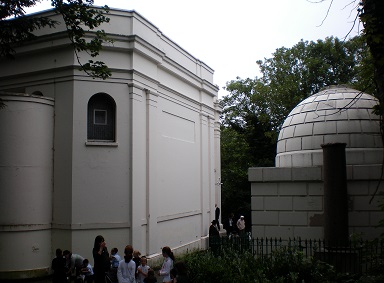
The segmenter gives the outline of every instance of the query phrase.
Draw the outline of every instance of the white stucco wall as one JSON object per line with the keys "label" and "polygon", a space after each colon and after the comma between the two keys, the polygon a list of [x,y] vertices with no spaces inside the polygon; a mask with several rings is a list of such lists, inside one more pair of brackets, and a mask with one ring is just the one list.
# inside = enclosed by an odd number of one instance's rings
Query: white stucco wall
{"label": "white stucco wall", "polygon": [[[100,234],[104,236],[109,248],[117,247],[122,251],[125,245],[131,244],[142,253],[154,258],[159,255],[161,247],[167,245],[180,252],[184,249],[204,246],[210,222],[214,217],[214,204],[220,201],[220,146],[220,134],[218,120],[220,108],[217,104],[218,87],[212,84],[213,70],[162,34],[160,30],[137,13],[117,10],[112,10],[110,14],[111,22],[104,27],[114,40],[114,44],[105,48],[98,58],[106,63],[112,70],[112,76],[106,80],[92,79],[79,71],[72,51],[64,34],[49,35],[53,30],[45,30],[38,32],[47,35],[46,40],[22,47],[18,52],[15,62],[1,61],[0,80],[0,90],[32,92],[38,91],[55,100],[54,117],[53,160],[52,214],[48,216],[52,241],[50,253],[44,261],[38,264],[40,268],[48,268],[56,248],[68,249],[92,260],[93,239]],[[116,104],[116,141],[107,143],[87,141],[87,107],[89,99],[96,93],[105,93],[111,96]],[[13,259],[19,263],[18,269],[21,275],[27,266],[16,253]],[[2,276],[8,272],[6,268],[0,270]]]}
{"label": "white stucco wall", "polygon": [[0,112],[0,187],[1,191],[0,206],[0,252],[11,260],[4,260],[0,262],[0,270],[7,270],[11,272],[19,269],[17,261],[13,261],[13,255],[23,256],[25,263],[23,268],[27,270],[35,269],[37,274],[47,274],[47,263],[51,257],[51,250],[50,246],[51,238],[52,200],[53,156],[53,145],[54,103],[52,99],[43,98],[35,96],[28,96],[21,94],[0,93],[0,97],[6,105]]}

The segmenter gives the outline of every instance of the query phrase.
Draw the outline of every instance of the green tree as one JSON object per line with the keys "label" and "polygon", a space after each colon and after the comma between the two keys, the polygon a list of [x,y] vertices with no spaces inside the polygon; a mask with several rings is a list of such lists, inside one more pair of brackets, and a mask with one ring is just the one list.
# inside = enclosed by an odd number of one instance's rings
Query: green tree
{"label": "green tree", "polygon": [[230,93],[222,98],[221,103],[223,110],[221,117],[222,126],[221,133],[222,184],[222,209],[226,212],[236,212],[237,207],[245,208],[246,213],[250,213],[250,185],[248,181],[248,167],[254,167],[273,166],[276,153],[277,135],[282,124],[289,113],[299,102],[328,85],[337,84],[348,84],[358,89],[370,92],[374,91],[372,84],[372,69],[371,59],[367,46],[361,37],[356,37],[346,41],[341,41],[337,38],[329,37],[324,40],[310,41],[301,41],[290,48],[277,48],[272,57],[257,61],[261,72],[261,77],[243,79],[239,78],[227,83],[226,89]]}
{"label": "green tree", "polygon": [[250,186],[247,175],[249,166],[272,166],[276,150],[275,143],[264,133],[272,131],[267,124],[260,122],[258,114],[261,108],[257,104],[252,102],[250,94],[256,87],[262,87],[258,81],[249,79],[243,80],[239,78],[226,86],[232,95],[225,96],[221,102],[225,108],[222,113],[221,140],[221,151],[222,169],[221,173],[223,185],[222,186],[222,204],[223,218],[227,217],[230,213],[241,214],[245,215],[247,223],[250,223],[251,210],[250,203]]}
{"label": "green tree", "polygon": [[379,105],[375,109],[376,113],[381,116],[381,129],[383,140],[384,142],[384,2],[380,0],[362,0],[359,4],[360,19],[364,26],[363,35],[366,41],[372,56],[373,68],[374,68],[373,79],[376,89],[376,96],[379,101]]}
{"label": "green tree", "polygon": [[[264,135],[265,130],[261,128],[262,124],[258,122],[256,116],[250,116],[249,119],[255,121],[245,121],[248,125],[249,129],[242,129],[236,126],[230,127],[222,127],[221,132],[221,155],[222,169],[221,173],[222,179],[222,219],[228,217],[229,213],[234,213],[237,217],[241,214],[245,216],[247,223],[250,223],[251,210],[250,201],[250,184],[248,181],[248,168],[254,166],[273,166],[272,158],[275,154],[275,145],[271,143],[269,138]],[[247,228],[251,228],[248,224]]]}
{"label": "green tree", "polygon": [[[359,2],[359,17],[364,27],[363,34],[364,38],[366,41],[372,56],[372,61],[374,70],[373,75],[373,79],[376,89],[376,96],[380,102],[374,109],[375,113],[380,116],[380,128],[382,141],[384,145],[384,15],[384,2],[381,0],[364,0]],[[372,202],[380,186],[380,182],[376,188],[376,190],[370,200]],[[383,179],[384,169],[384,157],[383,157],[381,177],[381,181]],[[381,195],[380,208],[384,212],[383,199]],[[384,226],[384,219],[381,219],[379,226]]]}
{"label": "green tree", "polygon": [[[99,9],[92,8],[94,0],[52,0],[51,4],[55,12],[62,15],[67,31],[68,37],[74,50],[80,69],[92,77],[105,79],[109,77],[111,73],[108,67],[104,62],[92,59],[98,56],[102,48],[103,43],[110,41],[103,30],[98,30],[93,33],[93,37],[90,41],[85,39],[86,33],[99,27],[102,23],[109,22],[109,18],[105,15],[110,11],[107,5]],[[15,1],[1,0],[0,15],[0,58],[3,57],[10,59],[15,59],[16,48],[30,41],[36,39],[35,31],[44,27],[54,28],[60,23],[48,17],[40,16],[27,16],[24,9],[37,5],[41,0],[17,0]],[[80,62],[79,52],[86,52],[92,58],[85,62]],[[0,109],[6,106],[0,98]]]}
{"label": "green tree", "polygon": [[[260,88],[263,92],[255,91],[252,99],[259,104],[263,105],[262,120],[273,125],[275,139],[281,125],[291,110],[301,101],[307,97],[319,91],[324,87],[328,85],[343,84],[348,84],[358,89],[371,92],[372,88],[363,88],[363,85],[371,86],[371,79],[372,69],[369,64],[369,54],[367,46],[361,37],[355,37],[347,41],[341,41],[337,38],[329,37],[324,40],[310,41],[301,41],[291,48],[278,48],[273,54],[272,58],[257,61],[263,76],[259,79],[264,88]],[[362,70],[366,71],[363,75]]]}
{"label": "green tree", "polygon": [[[98,28],[102,23],[109,22],[109,18],[105,15],[109,12],[108,6],[98,9],[92,8],[94,0],[52,0],[51,4],[55,12],[62,15],[67,31],[68,36],[82,70],[86,72],[89,76],[105,79],[112,74],[104,62],[91,59],[84,63],[79,60],[79,52],[87,52],[92,59],[98,56],[104,42],[109,41],[104,31],[100,30],[94,31],[92,40],[85,40],[85,34],[89,31]],[[16,53],[15,48],[29,41],[36,39],[35,31],[44,27],[55,28],[59,23],[48,17],[40,16],[27,16],[24,9],[37,5],[40,0],[22,0],[14,1],[2,0],[0,11],[0,57],[4,57],[14,59]]]}

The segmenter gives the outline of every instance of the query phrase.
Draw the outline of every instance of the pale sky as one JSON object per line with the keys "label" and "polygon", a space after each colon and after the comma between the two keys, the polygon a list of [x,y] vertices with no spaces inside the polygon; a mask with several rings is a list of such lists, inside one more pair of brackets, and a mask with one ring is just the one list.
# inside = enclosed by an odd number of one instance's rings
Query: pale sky
{"label": "pale sky", "polygon": [[[318,4],[319,0],[256,0],[192,0],[95,0],[95,5],[101,6],[106,4],[111,8],[117,8],[127,10],[134,10],[158,27],[164,34],[192,55],[202,61],[215,70],[214,77],[214,83],[220,87],[219,93],[220,97],[227,93],[222,89],[228,81],[234,80],[238,76],[242,78],[254,78],[260,75],[256,61],[272,57],[272,53],[279,47],[291,47],[302,39],[310,41],[333,36],[343,39],[351,30],[356,14],[356,6],[359,1],[347,0],[334,0],[328,15],[324,22],[331,0],[326,0]],[[50,0],[41,0],[40,4],[27,12],[44,10],[50,8]],[[362,25],[356,27],[348,36],[356,36]]]}

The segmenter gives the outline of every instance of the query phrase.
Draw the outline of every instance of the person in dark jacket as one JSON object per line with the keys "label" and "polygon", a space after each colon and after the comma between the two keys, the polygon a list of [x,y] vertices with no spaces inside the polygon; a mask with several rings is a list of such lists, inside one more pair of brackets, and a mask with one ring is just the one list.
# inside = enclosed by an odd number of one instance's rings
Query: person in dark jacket
{"label": "person in dark jacket", "polygon": [[110,260],[109,255],[104,238],[100,235],[98,235],[95,239],[93,251],[92,250],[94,261],[94,269],[93,267],[94,275],[94,282],[97,283],[104,283],[105,281],[105,276],[106,272],[108,272],[110,268]]}
{"label": "person in dark jacket", "polygon": [[220,214],[220,209],[217,205],[216,203],[215,206],[215,215],[216,225],[219,232],[220,230],[220,220],[219,222]]}
{"label": "person in dark jacket", "polygon": [[226,229],[227,236],[229,236],[233,233],[235,232],[236,228],[235,226],[236,224],[233,213],[230,213],[230,214],[226,220],[225,220],[223,224],[225,231]]}
{"label": "person in dark jacket", "polygon": [[209,246],[213,253],[216,254],[217,254],[220,246],[220,234],[218,230],[217,229],[217,224],[216,220],[212,220],[211,224],[209,228]]}
{"label": "person in dark jacket", "polygon": [[62,250],[58,248],[57,250],[56,248],[56,256],[52,261],[52,265],[51,267],[53,271],[52,282],[55,283],[62,283],[67,282],[66,273],[67,273],[66,266],[66,260],[63,256]]}
{"label": "person in dark jacket", "polygon": [[218,230],[217,229],[217,224],[216,220],[212,220],[211,224],[209,228],[209,235],[210,239],[212,237],[219,237],[219,235],[220,235]]}

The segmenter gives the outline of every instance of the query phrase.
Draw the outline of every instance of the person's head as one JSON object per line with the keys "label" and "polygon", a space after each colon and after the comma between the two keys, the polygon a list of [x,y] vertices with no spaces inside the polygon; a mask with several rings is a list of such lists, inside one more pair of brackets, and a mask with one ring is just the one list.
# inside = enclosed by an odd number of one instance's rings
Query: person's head
{"label": "person's head", "polygon": [[96,237],[94,243],[94,247],[95,249],[99,249],[101,245],[105,246],[105,240],[103,236],[99,235],[97,236]]}
{"label": "person's head", "polygon": [[217,204],[215,204],[215,207],[217,207]]}
{"label": "person's head", "polygon": [[67,259],[69,259],[71,256],[71,252],[68,250],[64,250],[63,252],[63,256]]}
{"label": "person's head", "polygon": [[61,249],[59,248],[57,249],[56,250],[56,257],[60,258],[63,257],[63,253]]}
{"label": "person's head", "polygon": [[175,259],[173,253],[170,248],[171,247],[166,246],[162,248],[162,254],[164,257],[168,257],[172,259],[174,261]]}
{"label": "person's head", "polygon": [[142,266],[145,266],[147,263],[147,258],[144,256],[142,256],[140,260]]}
{"label": "person's head", "polygon": [[212,220],[211,223],[212,225],[216,225],[217,223],[217,221],[216,220]]}
{"label": "person's head", "polygon": [[89,262],[89,260],[88,259],[84,259],[83,262],[83,266],[86,266],[84,267],[88,266]]}
{"label": "person's head", "polygon": [[127,245],[124,250],[124,256],[125,262],[129,262],[133,257],[133,247],[131,245]]}
{"label": "person's head", "polygon": [[148,271],[148,277],[154,277],[155,275],[154,270],[150,269]]}
{"label": "person's head", "polygon": [[117,254],[118,250],[117,248],[112,248],[111,253],[113,255]]}
{"label": "person's head", "polygon": [[138,250],[134,250],[133,253],[133,257],[138,258],[139,258],[141,254]]}
{"label": "person's head", "polygon": [[240,216],[240,219],[243,220],[244,220],[244,216]]}

